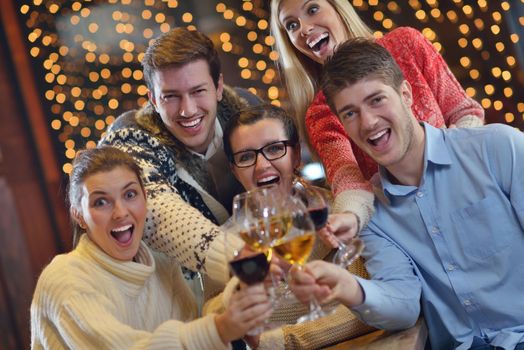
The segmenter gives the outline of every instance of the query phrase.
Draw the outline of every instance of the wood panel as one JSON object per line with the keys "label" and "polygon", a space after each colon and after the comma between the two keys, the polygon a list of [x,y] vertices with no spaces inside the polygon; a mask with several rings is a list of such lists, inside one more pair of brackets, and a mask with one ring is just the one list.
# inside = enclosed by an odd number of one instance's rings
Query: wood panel
{"label": "wood panel", "polygon": [[68,249],[71,241],[68,221],[64,203],[63,194],[59,191],[63,177],[57,164],[49,131],[31,68],[32,63],[28,57],[20,29],[16,20],[17,16],[15,11],[16,1],[0,0],[0,184],[0,350],[28,349],[30,345],[30,331],[29,308],[37,278],[44,266],[58,253]]}

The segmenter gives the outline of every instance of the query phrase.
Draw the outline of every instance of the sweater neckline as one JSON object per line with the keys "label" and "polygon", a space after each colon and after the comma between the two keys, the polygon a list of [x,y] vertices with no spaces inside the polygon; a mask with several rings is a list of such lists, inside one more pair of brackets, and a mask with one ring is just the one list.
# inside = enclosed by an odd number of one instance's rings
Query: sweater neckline
{"label": "sweater neckline", "polygon": [[79,242],[75,250],[80,254],[88,257],[93,260],[103,269],[121,279],[129,283],[139,286],[143,286],[147,280],[154,272],[156,267],[154,259],[151,252],[142,240],[135,258],[137,262],[131,261],[121,261],[113,258],[108,255],[102,250],[89,238],[87,234],[83,234],[80,238]]}

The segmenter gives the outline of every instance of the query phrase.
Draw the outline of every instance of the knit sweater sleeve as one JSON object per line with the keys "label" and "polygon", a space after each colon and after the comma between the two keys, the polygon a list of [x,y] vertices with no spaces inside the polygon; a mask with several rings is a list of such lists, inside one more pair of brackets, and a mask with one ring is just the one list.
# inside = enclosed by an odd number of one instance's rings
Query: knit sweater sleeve
{"label": "knit sweater sleeve", "polygon": [[359,217],[361,226],[366,225],[373,210],[373,196],[369,182],[364,178],[354,155],[351,144],[345,131],[337,116],[333,114],[327,103],[324,94],[320,91],[308,109],[305,118],[306,127],[312,147],[319,156],[326,171],[327,178],[335,197],[333,208],[337,212],[351,211]]}
{"label": "knit sweater sleeve", "polygon": [[[387,34],[383,39],[384,45],[397,61],[408,73],[406,79],[413,84],[428,84],[439,106],[447,126],[452,124],[466,126],[481,126],[484,121],[484,111],[480,104],[468,96],[442,57],[433,45],[417,29],[406,27],[401,27]],[[424,78],[424,82],[413,82],[409,80],[410,70],[419,70]]]}
{"label": "knit sweater sleeve", "polygon": [[164,253],[173,258],[181,265],[191,270],[203,272],[215,280],[225,282],[225,278],[228,274],[227,266],[224,262],[223,251],[223,241],[216,241],[216,237],[223,234],[216,225],[201,213],[209,208],[196,208],[190,205],[174,185],[179,179],[169,150],[146,132],[137,128],[128,127],[115,130],[110,129],[100,144],[113,146],[122,150],[132,156],[143,171],[144,183],[148,198],[148,212],[143,240],[153,249]]}

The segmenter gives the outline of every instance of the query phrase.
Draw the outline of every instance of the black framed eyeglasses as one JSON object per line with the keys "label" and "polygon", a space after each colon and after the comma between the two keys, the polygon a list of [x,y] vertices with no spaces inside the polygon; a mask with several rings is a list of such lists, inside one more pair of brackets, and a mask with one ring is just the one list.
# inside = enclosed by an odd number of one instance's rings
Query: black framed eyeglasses
{"label": "black framed eyeglasses", "polygon": [[268,144],[258,149],[254,150],[247,150],[234,153],[231,159],[234,165],[240,168],[245,168],[250,167],[256,164],[259,152],[263,155],[266,160],[270,161],[278,159],[284,157],[287,153],[287,146],[295,146],[295,143],[288,140],[284,140],[280,141],[276,141]]}

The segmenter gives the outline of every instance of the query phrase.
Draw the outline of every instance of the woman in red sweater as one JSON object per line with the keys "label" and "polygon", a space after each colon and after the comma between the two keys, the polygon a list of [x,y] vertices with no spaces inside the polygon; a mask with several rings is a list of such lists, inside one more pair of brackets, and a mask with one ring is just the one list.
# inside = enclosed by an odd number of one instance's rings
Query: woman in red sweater
{"label": "woman in red sweater", "polygon": [[[290,102],[303,135],[307,136],[310,144],[319,156],[326,170],[328,180],[336,197],[334,205],[334,210],[354,213],[354,230],[359,230],[367,223],[373,211],[373,195],[368,181],[377,169],[376,163],[351,142],[338,118],[329,108],[322,92],[318,88],[322,66],[337,45],[352,37],[364,37],[373,38],[373,33],[361,20],[348,0],[271,0],[271,31],[276,41],[276,48],[280,55],[279,66],[284,75]],[[378,39],[378,43],[386,48],[396,60],[413,90],[414,102],[411,108],[418,119],[438,127],[463,127],[482,126],[484,118],[484,112],[481,106],[467,95],[456,79],[443,59],[430,42],[417,30],[401,26]]]}

